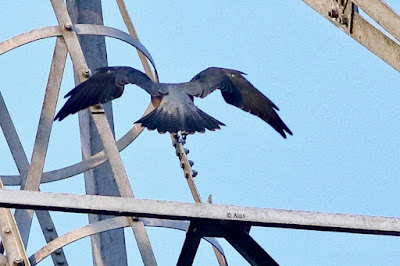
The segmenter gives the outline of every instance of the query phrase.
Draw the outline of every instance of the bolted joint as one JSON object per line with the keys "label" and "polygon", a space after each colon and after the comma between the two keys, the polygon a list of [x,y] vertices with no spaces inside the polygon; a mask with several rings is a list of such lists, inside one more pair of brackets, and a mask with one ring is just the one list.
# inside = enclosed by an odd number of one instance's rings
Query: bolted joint
{"label": "bolted joint", "polygon": [[349,19],[346,17],[339,17],[339,21],[338,22],[343,25],[347,26],[349,22]]}
{"label": "bolted joint", "polygon": [[47,226],[46,229],[48,232],[53,232],[54,230],[55,229],[51,226]]}
{"label": "bolted joint", "polygon": [[73,27],[74,26],[70,23],[65,23],[64,26],[65,29],[69,31],[72,31]]}
{"label": "bolted joint", "polygon": [[332,9],[332,10],[328,12],[328,16],[332,18],[337,18],[339,17],[339,13],[336,9]]}
{"label": "bolted joint", "polygon": [[13,265],[16,266],[21,266],[25,265],[24,260],[22,258],[18,257],[16,257],[13,261]]}
{"label": "bolted joint", "polygon": [[90,69],[86,69],[82,70],[82,76],[86,78],[89,78],[91,76],[91,72]]}
{"label": "bolted joint", "polygon": [[192,176],[195,177],[198,175],[198,171],[194,170],[192,170]]}
{"label": "bolted joint", "polygon": [[186,139],[182,137],[180,138],[179,139],[179,143],[181,143],[183,145],[187,144],[186,143]]}

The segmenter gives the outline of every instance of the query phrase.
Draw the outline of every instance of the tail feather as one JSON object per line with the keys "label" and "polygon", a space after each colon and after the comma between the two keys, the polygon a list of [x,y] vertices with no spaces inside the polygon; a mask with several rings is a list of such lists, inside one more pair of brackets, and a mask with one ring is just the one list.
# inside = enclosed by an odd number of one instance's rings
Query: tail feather
{"label": "tail feather", "polygon": [[164,132],[176,133],[179,131],[184,132],[190,134],[197,132],[205,132],[206,129],[213,131],[220,128],[220,126],[224,126],[224,124],[216,119],[210,116],[197,108],[189,111],[181,112],[177,110],[173,112],[169,111],[162,107],[158,107],[150,113],[138,120],[136,123],[141,123],[145,127],[151,130],[156,130],[160,133],[166,133]]}
{"label": "tail feather", "polygon": [[220,129],[219,125],[224,125],[224,124],[218,121],[214,121],[216,120],[210,116],[202,111],[200,110],[203,117],[207,122],[207,124],[206,128],[213,131],[216,129]]}

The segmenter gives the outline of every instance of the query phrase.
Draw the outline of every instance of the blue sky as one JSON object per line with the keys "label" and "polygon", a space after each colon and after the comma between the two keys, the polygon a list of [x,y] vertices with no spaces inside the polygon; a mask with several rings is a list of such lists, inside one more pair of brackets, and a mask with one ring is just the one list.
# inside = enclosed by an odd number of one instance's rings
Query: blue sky
{"label": "blue sky", "polygon": [[[154,59],[162,82],[186,82],[205,67],[216,66],[238,69],[248,74],[247,78],[280,108],[279,114],[294,134],[285,140],[261,120],[225,103],[218,92],[196,102],[199,108],[228,125],[221,130],[188,137],[189,158],[196,162],[194,167],[199,173],[195,180],[204,200],[212,193],[214,203],[257,207],[373,215],[398,217],[398,181],[400,140],[396,133],[400,130],[399,75],[396,71],[327,21],[301,1],[156,1],[128,1],[127,6],[140,38]],[[283,265],[399,265],[400,239],[396,237],[303,231],[253,227],[251,234],[277,262]],[[46,39],[27,45],[0,56],[0,87],[29,159],[31,154],[55,39]],[[146,130],[122,155],[136,197],[154,199],[192,202],[169,136]],[[32,29],[57,24],[48,1],[5,1],[0,8],[0,41]],[[54,124],[45,171],[67,166],[80,160],[80,147],[77,115]],[[123,97],[113,102],[117,138],[121,137],[142,114],[149,101],[147,93],[134,86],[128,86]],[[184,238],[184,232],[150,228],[149,234],[159,265],[173,265],[177,260]],[[122,42],[107,39],[109,65],[126,65],[141,68],[135,50]],[[78,176],[60,182],[41,186],[42,191],[84,193],[83,176]],[[65,233],[87,223],[85,215],[53,213],[59,233]],[[91,257],[75,256],[90,247],[86,238],[65,248],[70,265],[84,265],[91,263]],[[103,1],[105,25],[125,30],[114,1]],[[17,174],[3,135],[0,135],[1,174]],[[211,248],[202,241],[194,265],[217,265]],[[60,97],[75,86],[69,58],[61,90],[58,110],[65,101]],[[131,231],[126,230],[129,260],[136,265],[141,262]],[[243,265],[246,261],[222,239],[230,265]],[[29,256],[44,243],[35,220],[35,228],[28,248]],[[388,4],[400,13],[400,2],[386,0]],[[52,265],[48,259],[43,265]]]}

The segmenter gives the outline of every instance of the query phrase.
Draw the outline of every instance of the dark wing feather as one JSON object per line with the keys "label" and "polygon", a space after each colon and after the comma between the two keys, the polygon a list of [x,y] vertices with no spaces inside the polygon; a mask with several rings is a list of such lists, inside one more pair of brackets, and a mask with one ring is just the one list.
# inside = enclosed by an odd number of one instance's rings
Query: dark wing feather
{"label": "dark wing feather", "polygon": [[244,73],[236,70],[227,69],[212,67],[201,72],[192,79],[193,84],[188,92],[194,96],[203,98],[215,90],[220,89],[223,97],[226,102],[259,117],[273,127],[282,137],[286,138],[285,132],[291,135],[293,134],[281,119],[275,110],[280,110],[277,106],[263,94],[252,85],[248,80],[243,77]]}
{"label": "dark wing feather", "polygon": [[75,113],[90,106],[102,103],[105,103],[120,97],[123,93],[125,85],[129,83],[136,84],[146,90],[150,94],[154,96],[159,96],[166,93],[163,89],[153,85],[156,84],[150,80],[145,74],[135,69],[128,67],[106,67],[102,68],[99,68],[94,75],[87,80],[80,84],[68,93],[65,98],[69,97],[66,103],[57,114],[54,119],[61,121],[67,116]]}
{"label": "dark wing feather", "polygon": [[229,81],[224,82],[221,87],[221,92],[226,102],[242,109],[243,110],[259,117],[273,127],[282,137],[286,138],[285,132],[292,135],[291,131],[281,119],[275,110],[280,110],[274,103],[258,90],[248,81],[242,76],[233,75],[228,77]]}

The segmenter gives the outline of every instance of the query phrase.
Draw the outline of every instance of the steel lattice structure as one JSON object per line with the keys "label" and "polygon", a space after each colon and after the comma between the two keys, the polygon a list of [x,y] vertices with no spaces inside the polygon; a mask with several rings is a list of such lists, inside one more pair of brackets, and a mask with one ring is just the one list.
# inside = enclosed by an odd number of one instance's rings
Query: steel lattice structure
{"label": "steel lattice structure", "polygon": [[[217,205],[202,202],[193,179],[195,175],[184,147],[185,140],[181,136],[172,134],[171,138],[195,203],[183,203],[135,199],[119,153],[137,138],[143,129],[137,124],[119,140],[114,141],[113,133],[103,109],[91,107],[91,115],[95,128],[98,132],[104,149],[93,154],[84,153],[85,157],[82,161],[64,168],[44,173],[43,168],[60,86],[68,52],[71,57],[78,82],[84,81],[89,76],[90,71],[78,36],[89,35],[105,36],[121,40],[136,48],[147,75],[157,81],[157,72],[151,55],[139,41],[122,0],[117,0],[121,12],[130,34],[101,25],[73,23],[72,16],[63,0],[51,0],[59,25],[37,29],[20,35],[0,43],[0,55],[25,44],[41,39],[52,37],[56,38],[53,59],[31,161],[29,162],[22,146],[3,98],[0,93],[0,124],[18,169],[19,175],[1,175],[0,184],[0,214],[1,239],[7,256],[0,256],[0,265],[35,265],[47,256],[52,255],[54,265],[67,265],[67,260],[61,247],[82,238],[117,228],[132,227],[144,264],[149,265],[157,265],[146,231],[145,226],[154,226],[171,228],[187,231],[178,265],[187,265],[192,263],[201,238],[212,244],[219,265],[227,265],[223,251],[214,237],[223,237],[252,264],[266,263],[272,265],[277,264],[249,235],[250,226],[259,226],[400,236],[400,218],[310,212]],[[302,0],[308,5],[394,68],[400,72],[400,46],[364,19],[358,12],[359,7],[400,42],[400,17],[389,7],[379,0]],[[50,193],[39,192],[40,183],[57,181],[85,172],[108,161],[120,197]],[[94,222],[59,237],[48,211],[57,211],[113,215],[117,217]],[[28,258],[25,250],[31,228],[34,209],[48,244]],[[21,186],[21,191],[4,190],[2,186]],[[153,108],[151,103],[144,114],[150,112]],[[9,208],[17,208],[14,215]],[[151,64],[155,74],[151,70]]]}

